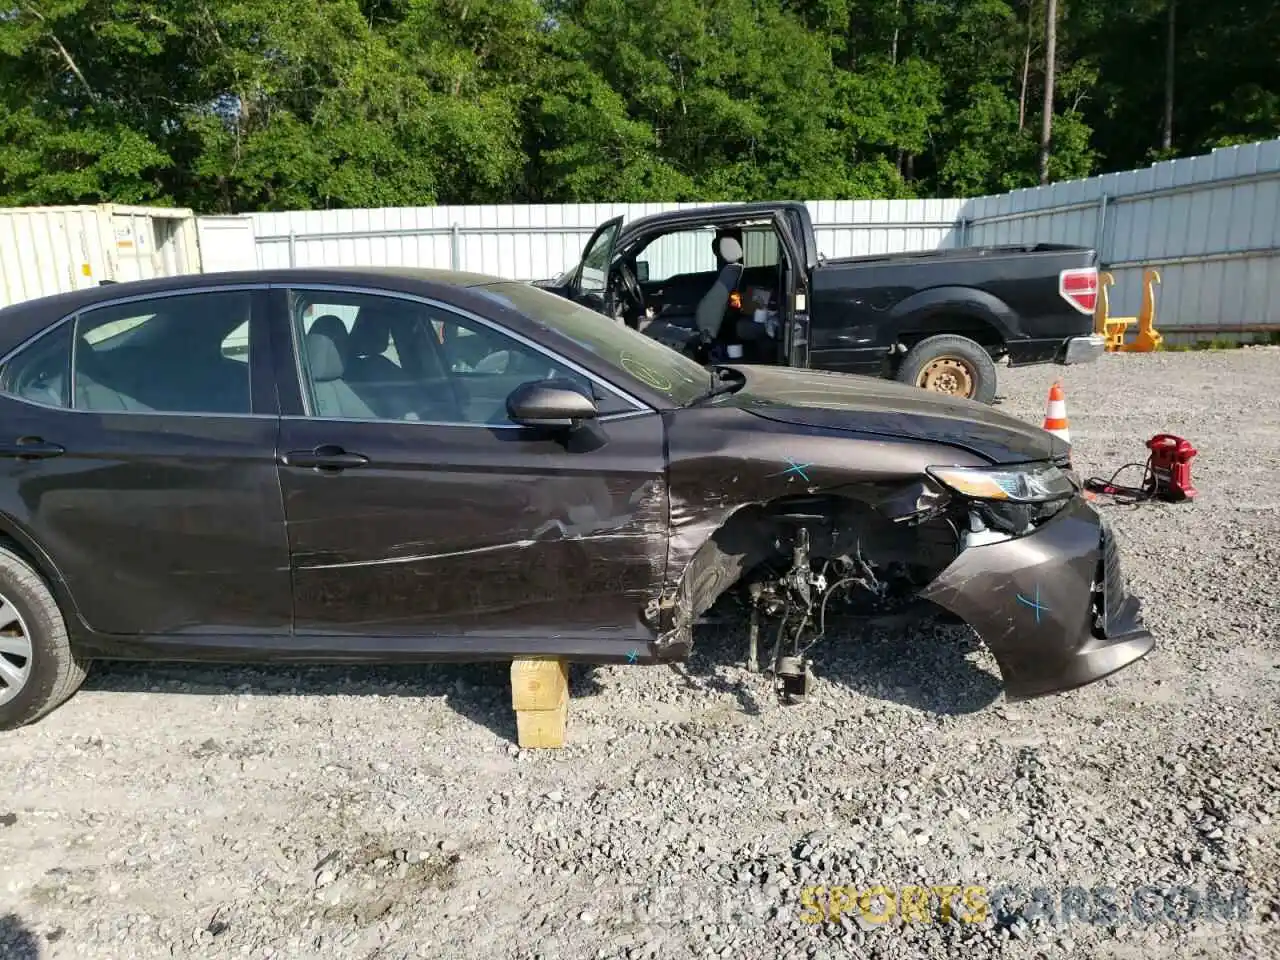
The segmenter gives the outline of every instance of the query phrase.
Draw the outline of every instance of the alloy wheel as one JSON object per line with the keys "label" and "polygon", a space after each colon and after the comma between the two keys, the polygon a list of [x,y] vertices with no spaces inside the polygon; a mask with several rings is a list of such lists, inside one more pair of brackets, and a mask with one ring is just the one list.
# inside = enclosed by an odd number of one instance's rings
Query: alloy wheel
{"label": "alloy wheel", "polygon": [[4,597],[0,595],[0,705],[6,704],[17,697],[25,686],[30,676],[33,651],[32,641],[23,619],[15,606]]}

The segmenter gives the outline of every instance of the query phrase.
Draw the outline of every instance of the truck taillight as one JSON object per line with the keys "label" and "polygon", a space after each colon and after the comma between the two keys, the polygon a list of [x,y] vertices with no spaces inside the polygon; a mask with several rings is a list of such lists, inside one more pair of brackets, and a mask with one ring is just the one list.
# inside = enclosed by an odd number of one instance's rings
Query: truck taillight
{"label": "truck taillight", "polygon": [[1096,309],[1098,294],[1098,272],[1095,267],[1065,270],[1059,274],[1059,292],[1061,297],[1082,313],[1092,315]]}

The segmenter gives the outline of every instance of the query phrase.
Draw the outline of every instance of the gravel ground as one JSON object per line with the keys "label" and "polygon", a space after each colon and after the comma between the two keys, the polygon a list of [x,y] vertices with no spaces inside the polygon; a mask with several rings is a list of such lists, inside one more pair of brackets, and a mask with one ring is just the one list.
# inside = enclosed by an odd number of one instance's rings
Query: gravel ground
{"label": "gravel ground", "polygon": [[[0,737],[0,957],[620,957],[1008,956],[1280,957],[1280,606],[1273,591],[1280,558],[1280,349],[1253,350],[1107,358],[1087,368],[1001,371],[1006,410],[1039,423],[1049,382],[1063,376],[1079,467],[1096,474],[1142,456],[1144,439],[1166,429],[1196,442],[1194,504],[1107,508],[1120,534],[1126,571],[1161,642],[1151,657],[1109,680],[1061,697],[1006,705],[992,658],[961,629],[929,623],[909,633],[835,637],[819,652],[817,690],[803,706],[780,707],[763,678],[744,671],[741,629],[706,628],[689,668],[575,668],[569,747],[557,752],[518,751],[504,669],[493,665],[381,670],[99,666],[79,696],[36,726]],[[936,894],[923,917],[872,899],[822,922],[805,889],[826,887],[816,904],[840,906],[879,884],[908,906],[926,902],[908,887],[975,886],[945,922]]]}

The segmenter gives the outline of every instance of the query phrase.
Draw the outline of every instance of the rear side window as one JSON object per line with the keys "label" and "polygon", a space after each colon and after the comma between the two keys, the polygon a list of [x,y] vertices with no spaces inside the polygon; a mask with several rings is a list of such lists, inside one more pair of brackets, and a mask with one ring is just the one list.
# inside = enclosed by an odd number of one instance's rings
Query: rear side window
{"label": "rear side window", "polygon": [[71,323],[64,323],[28,345],[12,357],[0,371],[0,392],[33,402],[56,407],[66,407],[70,404],[69,391],[70,348],[72,327]]}
{"label": "rear side window", "polygon": [[743,236],[743,260],[745,268],[776,267],[781,261],[779,238],[772,226],[745,230]]}
{"label": "rear side window", "polygon": [[73,378],[72,404],[76,410],[243,415],[252,412],[249,359],[254,348],[249,336],[252,295],[250,291],[215,291],[183,294],[107,306],[77,316],[72,354]]}

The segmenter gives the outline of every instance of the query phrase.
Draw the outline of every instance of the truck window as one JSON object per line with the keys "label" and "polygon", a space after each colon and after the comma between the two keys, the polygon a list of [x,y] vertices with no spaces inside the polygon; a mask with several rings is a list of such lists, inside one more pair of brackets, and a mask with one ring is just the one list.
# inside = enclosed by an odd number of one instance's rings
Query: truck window
{"label": "truck window", "polygon": [[[681,275],[716,272],[716,260],[713,250],[716,228],[702,227],[663,234],[652,240],[635,255],[641,277],[648,281],[659,282]],[[778,265],[780,257],[780,244],[772,226],[746,227],[743,232],[744,264],[746,268],[773,267]]]}
{"label": "truck window", "polygon": [[[712,246],[716,231],[711,228],[695,228],[660,235],[651,241],[637,253],[636,260],[640,275],[649,281],[658,282],[680,275],[713,272],[716,268],[716,261]],[[647,264],[647,277],[644,269],[642,264]]]}
{"label": "truck window", "polygon": [[743,235],[744,265],[748,269],[758,267],[774,267],[780,263],[780,246],[778,238],[772,227],[745,228]]}

